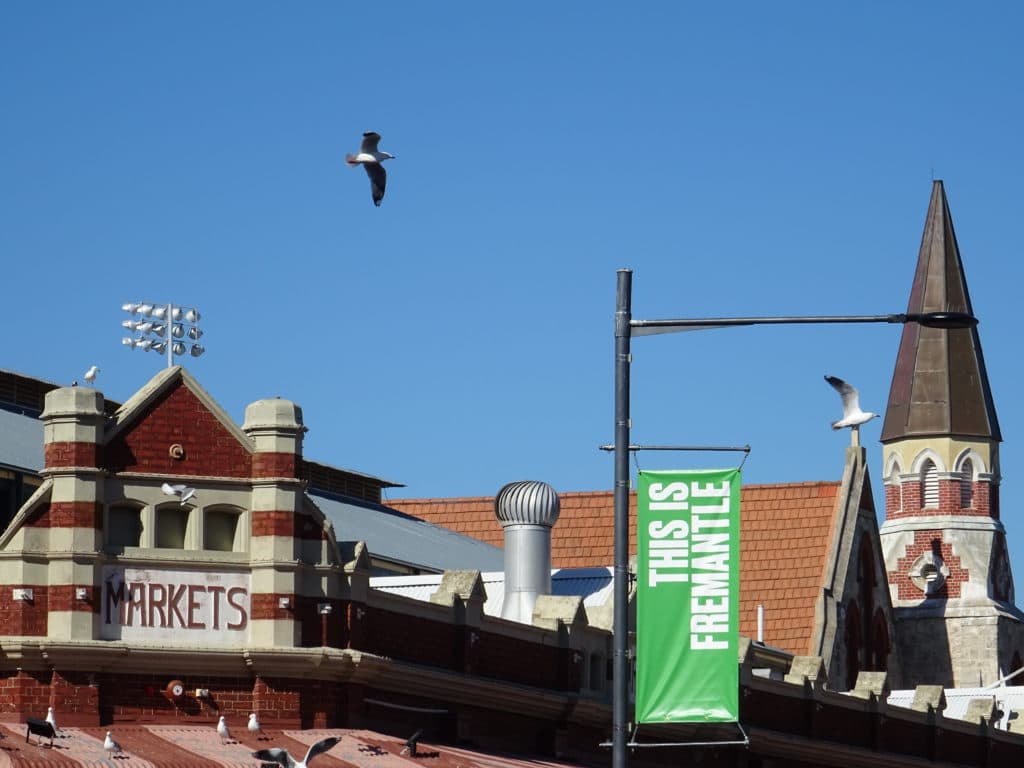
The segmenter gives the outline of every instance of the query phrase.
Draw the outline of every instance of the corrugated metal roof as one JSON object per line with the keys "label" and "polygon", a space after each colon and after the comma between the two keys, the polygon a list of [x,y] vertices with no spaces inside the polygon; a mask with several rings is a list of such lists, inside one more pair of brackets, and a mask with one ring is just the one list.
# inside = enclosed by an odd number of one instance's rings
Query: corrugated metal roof
{"label": "corrugated metal roof", "polygon": [[[552,569],[552,594],[556,596],[578,596],[583,598],[584,606],[591,607],[603,606],[612,595],[613,568],[581,568],[577,569]],[[441,574],[429,575],[378,577],[371,578],[371,584],[373,588],[427,602],[441,583]],[[484,607],[485,615],[500,616],[504,595],[504,571],[491,571],[481,573],[487,597]]]}
{"label": "corrugated metal roof", "polygon": [[333,525],[338,541],[365,541],[371,555],[391,561],[439,571],[461,569],[488,571],[502,568],[504,556],[502,549],[411,516],[385,506],[340,499],[312,491],[309,495]]}
{"label": "corrugated metal roof", "polygon": [[[995,725],[998,729],[1007,730],[1010,723],[1011,713],[1024,711],[1024,686],[996,686],[998,687],[945,689],[946,708],[942,712],[943,717],[949,719],[964,719],[970,702],[976,699],[994,699],[1001,716]],[[915,690],[891,691],[887,700],[888,705],[910,708],[914,700]],[[1015,731],[1020,726],[1016,721],[1013,725]]]}
{"label": "corrugated metal roof", "polygon": [[44,461],[43,446],[43,424],[38,418],[20,413],[0,409],[0,434],[4,435],[0,443],[0,465],[37,473],[42,469]]}

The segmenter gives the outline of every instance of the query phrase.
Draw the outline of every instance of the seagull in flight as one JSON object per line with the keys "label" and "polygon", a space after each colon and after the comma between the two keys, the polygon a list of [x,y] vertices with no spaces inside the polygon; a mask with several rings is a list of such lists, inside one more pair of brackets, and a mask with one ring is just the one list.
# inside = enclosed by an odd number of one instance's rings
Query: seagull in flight
{"label": "seagull in flight", "polygon": [[378,151],[378,144],[381,138],[380,134],[371,131],[364,133],[359,152],[355,154],[346,154],[346,163],[351,166],[362,164],[370,180],[372,197],[375,206],[379,207],[384,196],[386,184],[386,173],[382,161],[396,157],[390,153]]}
{"label": "seagull in flight", "polygon": [[172,484],[165,482],[161,485],[161,490],[165,495],[172,496],[177,496],[182,506],[188,501],[196,496],[196,489],[187,486],[183,484]]}
{"label": "seagull in flight", "polygon": [[338,736],[332,736],[319,741],[310,746],[303,760],[298,763],[285,749],[275,748],[260,750],[252,753],[252,757],[267,762],[275,762],[286,768],[309,768],[310,761],[316,756],[331,749],[342,739]]}
{"label": "seagull in flight", "polygon": [[859,404],[859,393],[852,385],[837,377],[825,375],[825,380],[840,394],[843,408],[843,415],[841,419],[832,423],[831,427],[835,430],[847,427],[857,428],[862,424],[880,416],[880,414],[862,411]]}

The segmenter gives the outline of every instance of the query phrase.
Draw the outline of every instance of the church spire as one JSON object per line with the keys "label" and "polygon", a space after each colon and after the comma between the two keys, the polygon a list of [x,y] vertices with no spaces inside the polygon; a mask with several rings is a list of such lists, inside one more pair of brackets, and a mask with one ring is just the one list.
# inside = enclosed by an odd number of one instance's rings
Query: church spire
{"label": "church spire", "polygon": [[[977,329],[935,329],[909,323],[904,325],[881,436],[882,443],[906,438],[932,436],[966,437],[1002,441],[990,388]],[[973,313],[952,221],[942,181],[935,180],[933,187],[907,313],[951,311]]]}

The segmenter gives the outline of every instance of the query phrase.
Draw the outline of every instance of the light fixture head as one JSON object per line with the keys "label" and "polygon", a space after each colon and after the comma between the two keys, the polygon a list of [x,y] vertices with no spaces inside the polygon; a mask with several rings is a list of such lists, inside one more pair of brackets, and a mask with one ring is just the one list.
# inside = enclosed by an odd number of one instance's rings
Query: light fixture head
{"label": "light fixture head", "polygon": [[129,330],[135,330],[138,323],[134,320],[126,320],[121,322],[121,326]]}
{"label": "light fixture head", "polygon": [[129,337],[122,337],[122,344],[130,347],[134,346],[135,339]]}
{"label": "light fixture head", "polygon": [[132,314],[136,314],[140,305],[137,303],[126,303],[122,305],[122,310]]}
{"label": "light fixture head", "polygon": [[201,338],[204,332],[199,328],[195,326],[191,326],[188,331],[188,337],[193,340],[197,340]]}
{"label": "light fixture head", "polygon": [[159,353],[162,354],[166,351],[166,343],[162,341],[159,341],[151,344],[150,349]]}
{"label": "light fixture head", "polygon": [[163,323],[153,323],[151,329],[150,327],[149,332],[159,336],[163,336],[165,331],[166,327]]}
{"label": "light fixture head", "polygon": [[183,325],[179,323],[175,323],[172,327],[171,332],[174,338],[179,339],[184,337],[185,333],[185,329]]}
{"label": "light fixture head", "polygon": [[175,342],[172,347],[172,350],[175,355],[182,355],[185,353],[186,349],[185,345],[181,342]]}
{"label": "light fixture head", "polygon": [[190,323],[195,323],[199,321],[201,316],[199,312],[195,308],[191,308],[186,311],[185,315],[185,319]]}
{"label": "light fixture head", "polygon": [[153,312],[154,306],[150,304],[140,304],[137,309],[138,312],[144,316],[148,317]]}
{"label": "light fixture head", "polygon": [[171,320],[178,321],[182,319],[183,313],[181,307],[172,307],[172,315]]}
{"label": "light fixture head", "polygon": [[136,330],[142,333],[146,333],[152,330],[154,326],[154,323],[150,321],[145,321],[137,324],[135,330]]}
{"label": "light fixture head", "polygon": [[167,308],[164,306],[153,307],[152,316],[160,320],[164,319],[167,313]]}
{"label": "light fixture head", "polygon": [[136,339],[134,342],[134,347],[145,351],[149,350],[152,346],[154,342],[150,339]]}
{"label": "light fixture head", "polygon": [[205,349],[202,345],[198,344],[191,345],[190,352],[191,356],[198,357],[205,353]]}

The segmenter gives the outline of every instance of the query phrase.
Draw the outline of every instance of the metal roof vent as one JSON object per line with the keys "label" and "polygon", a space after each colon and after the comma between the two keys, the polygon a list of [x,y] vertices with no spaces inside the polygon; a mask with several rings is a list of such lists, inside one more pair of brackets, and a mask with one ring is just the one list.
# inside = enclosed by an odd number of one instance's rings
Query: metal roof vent
{"label": "metal roof vent", "polygon": [[501,614],[502,618],[527,623],[532,623],[533,608],[537,596],[551,593],[551,528],[557,520],[560,512],[559,496],[550,485],[537,481],[520,481],[507,484],[498,493],[495,499],[495,514],[504,529],[505,594]]}

